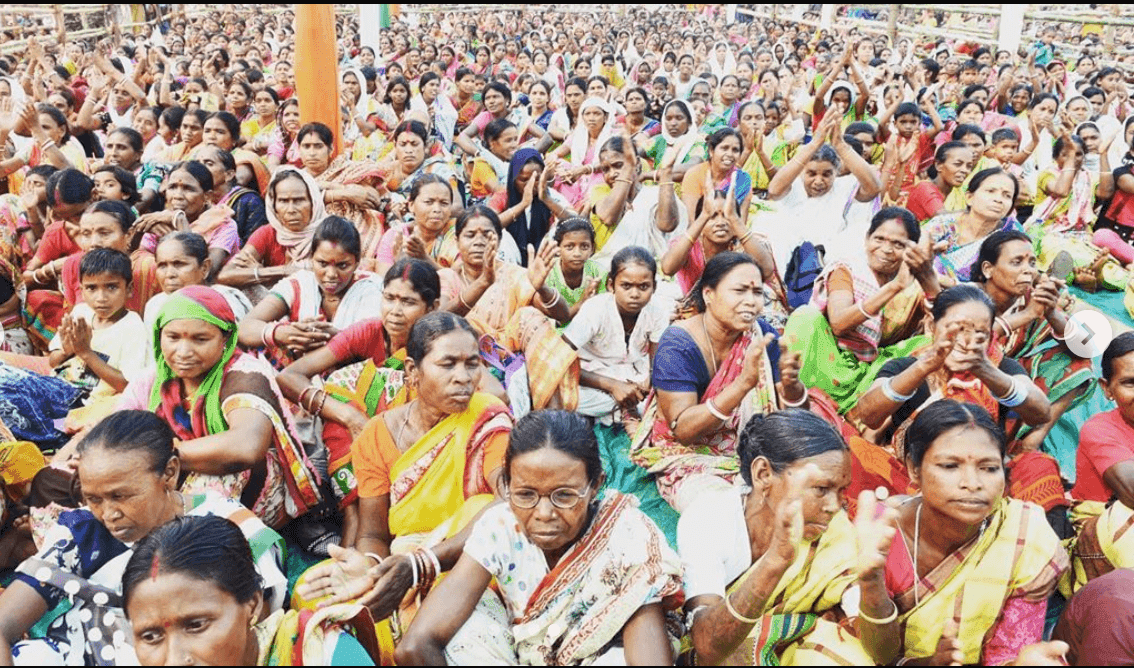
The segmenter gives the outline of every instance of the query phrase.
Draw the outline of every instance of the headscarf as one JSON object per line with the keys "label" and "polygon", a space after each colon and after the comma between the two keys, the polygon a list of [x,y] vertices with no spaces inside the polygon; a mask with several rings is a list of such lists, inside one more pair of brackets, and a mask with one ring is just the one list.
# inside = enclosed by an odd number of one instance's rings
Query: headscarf
{"label": "headscarf", "polygon": [[[520,252],[522,266],[528,265],[527,247],[530,243],[537,250],[550,228],[552,214],[547,204],[538,198],[533,198],[526,217],[520,216],[506,228],[516,242]],[[521,148],[515,152],[510,162],[507,181],[507,209],[515,206],[523,200],[523,193],[515,185],[516,179],[528,162],[536,162],[542,170],[545,166],[544,158],[538,151],[532,148]]]}
{"label": "headscarf", "polygon": [[[733,73],[737,66],[736,58],[733,52],[731,43],[724,41],[720,41],[714,45],[713,49],[709,56],[710,71],[719,79],[725,75]],[[718,63],[716,49],[722,45],[726,47],[726,55],[724,65]]]}
{"label": "headscarf", "polygon": [[[1085,154],[1084,159],[1083,168],[1090,172],[1097,172],[1100,166],[1101,158],[1099,152]],[[1077,125],[1074,129],[1072,134],[1078,136],[1081,129],[1089,127],[1094,129],[1100,136],[1101,142],[1101,130],[1096,122],[1091,121],[1087,121]]]}
{"label": "headscarf", "polygon": [[[220,392],[226,370],[237,356],[237,326],[232,309],[222,295],[210,287],[197,285],[185,287],[171,295],[160,311],[154,324],[153,343],[157,369],[148,409],[164,418],[181,438],[186,439],[219,433],[227,430],[228,426],[221,409]],[[175,419],[175,411],[182,406],[182,387],[162,354],[161,345],[161,331],[169,322],[183,319],[201,320],[219,328],[226,335],[226,344],[220,360],[207,373],[204,380],[193,395],[189,411],[191,431]]]}
{"label": "headscarf", "polygon": [[571,152],[570,161],[577,165],[582,164],[590,141],[588,129],[582,119],[585,111],[590,108],[598,108],[606,114],[606,119],[597,139],[596,144],[596,150],[611,136],[615,113],[610,104],[598,98],[587,98],[580,106],[574,131],[570,139]]}
{"label": "headscarf", "polygon": [[[661,136],[669,147],[681,141],[692,133],[695,135],[698,131],[696,120],[696,115],[690,104],[684,100],[674,99],[669,102],[663,107],[660,121],[661,125]],[[678,105],[684,109],[689,120],[689,124],[687,132],[681,136],[675,137],[669,134],[664,121],[668,108],[673,105]],[[697,142],[695,141],[687,141],[676,159],[675,164],[680,165],[684,163],[684,161]]]}
{"label": "headscarf", "polygon": [[1108,157],[1112,167],[1122,166],[1134,164],[1134,145],[1126,144],[1126,135],[1132,124],[1134,124],[1134,116],[1130,116],[1123,123],[1120,136],[1116,137],[1112,144]]}
{"label": "headscarf", "polygon": [[306,170],[288,165],[283,165],[276,172],[276,179],[282,173],[290,171],[296,173],[303,179],[312,203],[312,214],[308,226],[303,230],[298,232],[290,230],[280,221],[275,212],[276,197],[274,188],[268,188],[265,210],[268,222],[275,230],[277,243],[286,249],[287,255],[291,262],[296,262],[305,258],[309,255],[314,234],[318,224],[327,216],[322,194],[316,181]]}
{"label": "headscarf", "polygon": [[0,79],[8,83],[10,90],[13,107],[18,109],[27,98],[27,95],[19,81],[15,78],[10,76],[5,76]]}
{"label": "headscarf", "polygon": [[824,98],[824,107],[830,107],[835,92],[840,89],[846,90],[849,93],[850,99],[847,112],[853,109],[857,97],[856,92],[849,82],[840,80],[833,83],[827,92]]}

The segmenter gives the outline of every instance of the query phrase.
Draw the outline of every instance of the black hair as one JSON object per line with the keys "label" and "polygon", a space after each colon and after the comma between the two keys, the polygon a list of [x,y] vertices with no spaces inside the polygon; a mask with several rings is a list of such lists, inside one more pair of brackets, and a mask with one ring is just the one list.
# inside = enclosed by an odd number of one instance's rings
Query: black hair
{"label": "black hair", "polygon": [[952,141],[959,142],[965,137],[969,135],[976,135],[984,142],[987,138],[983,129],[976,125],[970,124],[959,124],[954,130],[952,138]]}
{"label": "black hair", "polygon": [[739,143],[741,152],[744,150],[744,142],[743,138],[737,130],[730,127],[724,127],[715,131],[706,138],[706,145],[710,154],[728,137],[734,137]]}
{"label": "black hair", "polygon": [[554,239],[557,243],[561,243],[566,234],[574,232],[583,232],[587,233],[593,246],[596,242],[595,230],[592,224],[586,218],[578,217],[573,217],[560,222],[556,227],[554,235]]}
{"label": "black hair", "polygon": [[34,175],[39,176],[45,180],[45,181],[60,170],[56,167],[47,163],[43,163],[35,167],[30,168],[27,173],[27,175]]}
{"label": "black hair", "polygon": [[421,122],[416,120],[406,120],[397,125],[392,136],[395,142],[404,133],[409,132],[418,136],[427,147],[429,144],[429,132],[425,125]]}
{"label": "black hair", "polygon": [[301,127],[297,135],[296,142],[301,143],[306,136],[313,133],[317,135],[324,144],[333,149],[334,145],[334,135],[331,129],[323,123],[317,122],[310,122]]}
{"label": "black hair", "polygon": [[996,313],[995,307],[989,296],[980,288],[972,284],[961,284],[940,292],[935,301],[932,310],[932,315],[935,321],[941,321],[952,307],[963,303],[978,302],[986,306],[989,311],[989,323],[994,320]]}
{"label": "black hair", "polygon": [[992,132],[991,143],[994,145],[1001,142],[1010,140],[1019,143],[1020,137],[1014,128],[1000,128]]}
{"label": "black hair", "polygon": [[403,258],[395,263],[385,274],[383,284],[388,286],[395,280],[401,280],[409,283],[411,287],[430,308],[439,297],[441,292],[440,279],[437,271],[432,264],[416,258]]}
{"label": "black hair", "polygon": [[1081,95],[1089,100],[1093,97],[1098,96],[1106,96],[1106,92],[1101,88],[1097,86],[1091,85],[1082,90]]}
{"label": "black hair", "polygon": [[918,105],[913,102],[904,102],[899,104],[894,113],[892,118],[896,119],[908,115],[915,115],[920,121],[921,115],[921,111]]}
{"label": "black hair", "polygon": [[979,101],[971,98],[967,98],[957,105],[956,113],[958,116],[966,109],[971,106],[976,106],[983,114],[985,110],[985,106]]}
{"label": "black hair", "polygon": [[210,192],[215,186],[211,170],[202,163],[196,160],[189,160],[178,164],[170,173],[170,176],[179,171],[184,171],[190,174],[202,189],[206,193]]}
{"label": "black hair", "polygon": [[[631,94],[638,94],[648,105],[651,101],[650,95],[646,92],[644,88],[635,86],[625,91],[624,95],[624,99]],[[739,117],[739,111],[738,114]]]}
{"label": "black hair", "polygon": [[505,484],[510,480],[510,468],[516,457],[548,448],[552,448],[578,460],[584,464],[588,481],[596,492],[603,473],[598,444],[594,431],[583,417],[573,412],[558,410],[541,410],[529,413],[518,421],[511,432],[505,458],[503,475]]}
{"label": "black hair", "polygon": [[130,598],[140,583],[161,573],[179,574],[201,583],[211,583],[234,598],[239,604],[247,603],[262,591],[262,582],[247,539],[237,525],[222,516],[179,516],[154,530],[137,544],[125,568],[122,578],[124,608],[128,617]]}
{"label": "black hair", "polygon": [[489,91],[495,91],[501,94],[505,98],[506,103],[510,104],[512,100],[512,93],[508,86],[496,81],[492,81],[485,86],[482,92],[482,101]]}
{"label": "black hair", "polygon": [[412,89],[407,80],[403,77],[396,77],[389,81],[386,88],[386,93],[384,97],[384,103],[388,104],[392,104],[390,92],[395,86],[402,86],[407,92],[407,97],[404,103],[408,109],[412,93]]}
{"label": "black hair", "polygon": [[469,222],[476,218],[485,218],[489,220],[499,237],[502,233],[503,229],[499,216],[492,208],[482,204],[478,204],[464,209],[457,219],[455,226],[455,233],[458,238]]}
{"label": "black hair", "polygon": [[467,76],[475,76],[475,73],[468,67],[462,66],[456,70],[454,77],[454,81],[458,82]]}
{"label": "black hair", "polygon": [[49,176],[46,183],[47,201],[50,206],[57,206],[61,204],[77,204],[91,201],[93,186],[93,180],[78,170],[70,167],[56,172]]}
{"label": "black hair", "polygon": [[147,468],[153,473],[162,474],[170,461],[176,454],[174,441],[175,435],[168,423],[153,412],[138,410],[122,410],[114,412],[96,424],[81,440],[78,445],[78,452],[81,456],[90,450],[100,448],[116,453],[145,452],[148,456],[150,463]]}
{"label": "black hair", "polygon": [[186,112],[184,108],[179,106],[175,106],[164,109],[159,117],[159,123],[163,118],[168,128],[175,131],[180,129],[182,121]]}
{"label": "black hair", "polygon": [[487,124],[483,132],[483,139],[486,146],[490,145],[501,137],[508,128],[517,128],[514,123],[506,118],[494,119]]}
{"label": "black hair", "polygon": [[1085,142],[1077,134],[1065,135],[1061,135],[1055,142],[1053,148],[1053,156],[1058,158],[1067,147],[1068,141],[1072,143],[1086,154]]}
{"label": "black hair", "polygon": [[124,127],[118,127],[109,134],[111,135],[118,134],[123,136],[134,151],[140,154],[144,149],[144,141],[142,135],[136,130],[130,127],[122,126]]}
{"label": "black hair", "polygon": [[203,265],[209,258],[209,249],[208,244],[202,235],[191,231],[177,231],[168,234],[162,238],[158,245],[164,244],[169,241],[175,241],[179,243],[186,254],[192,257],[197,261],[199,265]]}
{"label": "black hair", "polygon": [[408,358],[413,360],[416,365],[420,365],[431,349],[433,342],[445,335],[453,332],[464,331],[472,335],[475,342],[480,336],[476,331],[465,319],[447,311],[434,311],[418,319],[411,328],[406,345],[406,351]]}
{"label": "black hair", "polygon": [[250,100],[254,100],[256,95],[262,92],[267,93],[273,99],[274,103],[278,105],[280,101],[279,95],[273,88],[265,86],[257,90],[250,96]]}
{"label": "black hair", "polygon": [[1103,353],[1101,363],[1103,379],[1109,382],[1113,377],[1114,371],[1114,361],[1131,353],[1134,353],[1134,332],[1124,332],[1119,334],[1112,340]]}
{"label": "black hair", "polygon": [[983,283],[987,280],[982,271],[983,263],[987,262],[994,265],[998,262],[1004,245],[1012,241],[1023,241],[1031,245],[1032,241],[1028,235],[1021,231],[1008,229],[995,232],[984,240],[980,247],[978,255],[971,268],[971,281],[978,283]]}
{"label": "black hair", "polygon": [[415,180],[411,188],[409,196],[409,201],[415,201],[419,196],[424,187],[428,185],[435,184],[445,185],[450,194],[451,202],[453,197],[452,187],[449,181],[443,177],[432,173],[425,173]]}
{"label": "black hair", "polygon": [[115,179],[119,184],[124,196],[126,202],[132,205],[136,204],[140,199],[135,175],[130,171],[116,165],[106,164],[95,170],[94,174],[105,173],[109,173],[113,175]]}
{"label": "black hair", "polygon": [[312,255],[322,242],[328,242],[340,246],[343,250],[357,259],[361,259],[361,240],[359,232],[353,223],[344,218],[332,215],[325,218],[318,225],[312,239]]}
{"label": "black hair", "polygon": [[968,188],[968,194],[976,193],[984,182],[990,178],[997,175],[1004,175],[1009,177],[1013,181],[1014,189],[1013,202],[1017,200],[1019,196],[1019,181],[1014,175],[1000,167],[995,167],[982,170],[971,176]]}
{"label": "black hair", "polygon": [[197,119],[197,120],[202,127],[209,116],[208,112],[198,108],[199,109],[186,110],[182,117],[182,125],[186,117],[192,116]]}
{"label": "black hair", "polygon": [[872,217],[867,233],[867,238],[886,222],[897,221],[904,227],[910,241],[919,242],[921,237],[921,227],[915,215],[904,207],[896,206],[890,206],[882,209]]}
{"label": "black hair", "polygon": [[975,428],[983,430],[997,445],[1002,458],[1006,453],[1006,435],[990,414],[980,406],[947,399],[930,403],[919,412],[906,434],[906,455],[915,468],[920,468],[929,449],[938,438],[957,428]]}
{"label": "black hair", "polygon": [[240,121],[232,113],[225,111],[218,111],[211,114],[207,120],[211,120],[215,119],[220,121],[225,125],[226,129],[234,143],[239,142],[241,134],[240,129]]}
{"label": "black hair", "polygon": [[934,59],[927,58],[922,60],[920,64],[925,70],[928,77],[926,83],[931,84],[936,83],[941,67]]}
{"label": "black hair", "polygon": [[875,138],[877,132],[876,128],[870,122],[853,122],[844,130],[844,134],[852,136],[860,134],[868,134]]}
{"label": "black hair", "polygon": [[748,264],[759,267],[754,259],[746,254],[728,251],[716,255],[707,262],[700,279],[685,298],[685,305],[692,307],[698,313],[705,313],[706,305],[703,294],[703,290],[716,288],[724,278],[738,266]]}
{"label": "black hair", "polygon": [[[84,253],[80,261],[79,270],[79,278],[104,274],[110,274],[123,279],[128,286],[132,281],[133,275],[130,257],[121,251],[108,248],[95,248]],[[108,202],[114,204],[122,204],[115,202]]]}
{"label": "black hair", "polygon": [[50,104],[43,103],[36,106],[37,113],[50,116],[55,124],[62,128],[64,134],[60,143],[66,143],[71,137],[67,119],[64,113]]}
{"label": "black hair", "polygon": [[813,154],[808,162],[827,162],[831,164],[838,170],[841,165],[841,161],[835,149],[831,145],[824,144]]}
{"label": "black hair", "polygon": [[552,88],[550,83],[542,79],[537,79],[533,81],[531,87],[542,86],[550,97]]}
{"label": "black hair", "polygon": [[[775,473],[780,474],[801,460],[833,451],[847,451],[848,447],[840,434],[825,420],[807,410],[789,409],[765,415],[759,414],[753,416],[744,426],[740,434],[737,450],[740,462],[740,474],[746,485],[752,486],[751,468],[757,457],[765,457]],[[752,345],[763,345],[757,341]]]}
{"label": "black hair", "polygon": [[1040,104],[1045,101],[1050,100],[1054,102],[1058,111],[1059,99],[1056,95],[1049,93],[1040,93],[1032,98],[1029,104],[1029,109],[1035,109]]}
{"label": "black hair", "polygon": [[612,259],[608,276],[608,280],[612,284],[622,270],[630,265],[639,264],[647,268],[652,277],[656,275],[657,263],[652,253],[646,249],[639,246],[627,246],[617,252]]}

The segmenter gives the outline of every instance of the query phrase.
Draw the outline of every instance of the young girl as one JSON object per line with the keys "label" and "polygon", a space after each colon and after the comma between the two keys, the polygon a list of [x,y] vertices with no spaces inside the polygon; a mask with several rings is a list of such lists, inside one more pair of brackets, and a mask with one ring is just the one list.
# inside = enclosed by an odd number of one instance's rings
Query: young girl
{"label": "young girl", "polygon": [[596,244],[595,230],[591,223],[582,218],[571,218],[559,224],[555,229],[554,238],[560,249],[560,258],[553,266],[545,283],[560,294],[569,307],[571,318],[575,317],[583,303],[602,289],[603,268],[591,259],[595,252]]}
{"label": "young girl", "polygon": [[578,413],[610,422],[615,411],[621,407],[634,417],[639,417],[639,406],[650,392],[650,370],[658,342],[669,323],[669,312],[653,297],[656,287],[656,262],[648,250],[630,245],[618,252],[613,258],[607,284],[608,293],[590,299],[581,306],[563,334],[567,342],[578,351],[581,368]]}
{"label": "young girl", "polygon": [[108,200],[123,202],[134,208],[140,199],[135,175],[122,167],[107,164],[96,169],[93,175],[95,201],[104,201]]}

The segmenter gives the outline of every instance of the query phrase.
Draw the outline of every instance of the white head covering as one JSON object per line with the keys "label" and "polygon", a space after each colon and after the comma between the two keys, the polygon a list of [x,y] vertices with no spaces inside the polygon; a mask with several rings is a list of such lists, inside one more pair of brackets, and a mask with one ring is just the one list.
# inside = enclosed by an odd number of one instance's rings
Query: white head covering
{"label": "white head covering", "polygon": [[853,107],[857,97],[856,92],[849,82],[842,80],[834,82],[827,92],[824,98],[824,106],[828,107],[831,105],[834,93],[840,89],[845,90],[849,93],[850,99],[850,106]]}
{"label": "white head covering", "polygon": [[592,97],[585,100],[580,107],[577,117],[578,121],[570,139],[571,152],[570,161],[574,164],[578,165],[582,164],[590,141],[586,124],[582,121],[584,112],[591,108],[598,108],[606,114],[605,124],[601,130],[596,143],[596,147],[601,147],[612,134],[615,111],[607,101]]}
{"label": "white head covering", "polygon": [[[667,103],[663,108],[661,116],[661,134],[667,145],[673,145],[685,140],[684,145],[676,159],[675,164],[682,164],[692,149],[696,141],[692,141],[690,135],[696,135],[698,131],[695,111],[687,101],[675,99]],[[678,136],[669,135],[664,120],[667,110],[673,105],[677,105],[683,108],[690,120],[688,128],[685,134]]]}
{"label": "white head covering", "polygon": [[[715,44],[712,51],[709,55],[709,59],[710,71],[719,79],[725,75],[735,72],[737,64],[736,58],[730,43],[725,41],[720,41]],[[726,53],[724,64],[719,63],[717,53],[717,48],[722,45],[726,47]]]}
{"label": "white head covering", "polygon": [[340,75],[340,85],[344,82],[345,78],[348,74],[353,74],[356,78],[360,86],[360,94],[358,99],[355,103],[355,111],[364,116],[368,115],[369,110],[367,103],[366,79],[362,73],[361,69],[357,67],[349,67],[343,69]]}

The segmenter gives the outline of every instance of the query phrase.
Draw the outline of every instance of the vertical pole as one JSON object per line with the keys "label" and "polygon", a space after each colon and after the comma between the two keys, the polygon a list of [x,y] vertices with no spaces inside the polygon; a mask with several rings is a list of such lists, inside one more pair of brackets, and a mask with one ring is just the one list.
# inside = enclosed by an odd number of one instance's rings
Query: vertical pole
{"label": "vertical pole", "polygon": [[835,10],[838,5],[832,4],[822,4],[820,17],[819,28],[828,30],[832,27]]}
{"label": "vertical pole", "polygon": [[897,27],[898,15],[901,9],[901,5],[893,4],[889,6],[889,17],[887,30],[887,34],[889,35],[891,46],[896,45],[898,32]]}
{"label": "vertical pole", "polygon": [[64,14],[62,5],[57,4],[52,6],[56,23],[57,23],[57,37],[59,45],[62,46],[66,44],[66,31],[64,19]]}
{"label": "vertical pole", "polygon": [[[1114,48],[1116,32],[1116,25],[1109,24],[1104,27],[1103,35],[1104,45],[1104,52],[1110,54],[1114,53]],[[1110,5],[1111,15],[1112,18],[1119,18],[1122,5],[1115,5]]]}
{"label": "vertical pole", "polygon": [[999,25],[998,49],[1009,51],[1015,56],[1020,46],[1024,24],[1024,11],[1027,6],[1023,4],[1002,4]]}
{"label": "vertical pole", "polygon": [[359,5],[360,46],[369,46],[375,51],[377,63],[384,63],[385,54],[381,53],[379,49],[381,26],[381,10],[378,4],[369,3]]}
{"label": "vertical pole", "polygon": [[296,8],[295,57],[296,94],[300,102],[301,123],[320,122],[328,126],[334,134],[336,155],[342,150],[342,132],[335,22],[333,4],[297,4]]}

